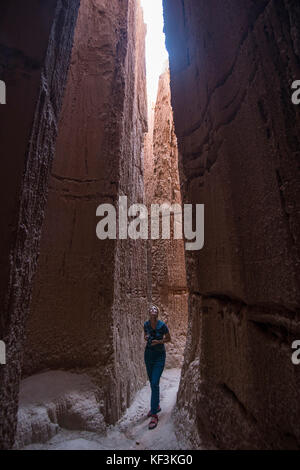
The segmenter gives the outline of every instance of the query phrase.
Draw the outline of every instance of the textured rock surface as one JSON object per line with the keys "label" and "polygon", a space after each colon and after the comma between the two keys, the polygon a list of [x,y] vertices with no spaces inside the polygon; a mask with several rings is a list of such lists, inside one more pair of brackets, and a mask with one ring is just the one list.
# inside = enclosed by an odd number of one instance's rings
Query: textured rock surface
{"label": "textured rock surface", "polygon": [[[111,401],[111,415],[116,421],[131,403],[137,391],[146,381],[146,371],[144,363],[144,350],[145,346],[143,324],[147,317],[148,310],[147,293],[147,240],[118,240],[115,253],[114,294],[114,301],[112,313],[114,321],[113,333],[114,347],[114,379],[111,396],[105,398]],[[129,29],[128,42],[128,51],[125,64],[125,73],[126,79],[119,166],[119,195],[128,195],[128,208],[131,204],[144,203],[144,136],[148,129],[147,124],[146,69],[145,58],[145,39],[146,29],[139,1],[129,1],[129,23],[136,26]]]}
{"label": "textured rock surface", "polygon": [[[160,307],[161,317],[167,324],[170,330],[172,342],[167,345],[167,367],[177,367],[182,365],[184,347],[186,338],[187,318],[187,293],[184,250],[184,240],[174,240],[172,232],[172,238],[168,240],[150,240],[151,258],[151,287],[152,301]],[[145,191],[147,204],[150,212],[150,205],[167,203],[181,205],[181,197],[179,184],[177,143],[174,129],[173,114],[171,105],[170,82],[169,70],[160,76],[156,106],[152,112],[148,133],[145,140]],[[173,226],[173,216],[170,222]]]}
{"label": "textured rock surface", "polygon": [[18,417],[18,424],[14,448],[19,449],[29,444],[42,443],[46,442],[58,433],[61,428],[72,430],[79,430],[93,432],[104,435],[106,432],[106,427],[104,419],[99,410],[99,404],[96,397],[97,391],[95,384],[93,384],[88,376],[59,371],[50,371],[34,375],[23,380],[20,386]]}
{"label": "textured rock surface", "polygon": [[43,2],[32,0],[23,3],[16,0],[2,2],[0,6],[0,78],[5,81],[7,89],[7,104],[0,107],[1,172],[4,177],[0,190],[1,203],[0,210],[1,235],[0,248],[0,338],[6,342],[7,364],[0,367],[0,448],[9,448],[13,442],[16,425],[17,404],[25,321],[27,315],[33,275],[36,268],[40,234],[47,194],[48,178],[51,166],[57,130],[57,123],[68,69],[79,0],[72,1],[50,0]]}
{"label": "textured rock surface", "polygon": [[300,411],[299,406],[300,368],[291,363],[292,341],[300,337],[299,240],[300,231],[299,216],[299,109],[291,104],[291,83],[300,76],[299,36],[299,4],[295,1],[244,1],[164,0],[167,42],[170,55],[172,103],[180,157],[183,202],[205,203],[205,247],[202,251],[187,254],[187,276],[190,293],[188,342],[178,398],[179,419],[184,433],[190,427],[190,437],[196,447],[200,445],[200,432],[203,427],[215,438],[218,445],[224,448],[284,448],[300,446]]}
{"label": "textured rock surface", "polygon": [[[145,29],[141,11],[136,1],[102,0],[81,0],[66,93],[64,101],[55,158],[51,177],[49,198],[42,237],[41,252],[27,329],[27,339],[23,370],[24,377],[47,368],[85,371],[95,377],[102,412],[108,422],[114,422],[130,403],[137,389],[145,380],[142,351],[144,345],[142,329],[143,319],[147,308],[146,301],[147,273],[145,244],[132,241],[98,240],[96,236],[96,208],[103,203],[117,203],[119,195],[127,195],[130,203],[143,201],[143,185],[142,144],[147,127],[146,108],[144,41]],[[140,331],[135,330],[140,323]]]}

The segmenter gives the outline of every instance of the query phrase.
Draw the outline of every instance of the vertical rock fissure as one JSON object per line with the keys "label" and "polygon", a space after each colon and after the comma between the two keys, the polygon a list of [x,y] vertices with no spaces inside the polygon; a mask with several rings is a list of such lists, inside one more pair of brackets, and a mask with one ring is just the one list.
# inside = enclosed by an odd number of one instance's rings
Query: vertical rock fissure
{"label": "vertical rock fissure", "polygon": [[[161,311],[162,319],[168,324],[173,342],[167,346],[167,367],[181,367],[186,338],[187,318],[187,291],[185,265],[184,241],[174,239],[174,214],[171,214],[170,220],[171,226],[171,240],[150,240],[149,247],[149,257],[151,261],[149,268],[149,277],[151,284],[151,301],[158,305]],[[151,204],[158,204],[181,205],[181,196],[179,178],[177,141],[174,128],[173,112],[171,104],[170,81],[169,70],[166,70],[159,78],[158,92],[155,106],[151,109],[149,132],[145,140],[145,197],[149,213],[151,215]]]}

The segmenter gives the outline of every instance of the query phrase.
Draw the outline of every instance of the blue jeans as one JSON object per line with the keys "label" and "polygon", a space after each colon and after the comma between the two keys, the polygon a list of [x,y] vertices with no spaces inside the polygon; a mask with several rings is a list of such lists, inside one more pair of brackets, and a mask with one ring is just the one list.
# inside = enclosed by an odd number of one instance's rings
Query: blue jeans
{"label": "blue jeans", "polygon": [[159,381],[165,365],[166,355],[166,351],[156,351],[153,349],[146,348],[145,351],[144,356],[147,372],[151,387],[151,414],[156,414],[159,406]]}

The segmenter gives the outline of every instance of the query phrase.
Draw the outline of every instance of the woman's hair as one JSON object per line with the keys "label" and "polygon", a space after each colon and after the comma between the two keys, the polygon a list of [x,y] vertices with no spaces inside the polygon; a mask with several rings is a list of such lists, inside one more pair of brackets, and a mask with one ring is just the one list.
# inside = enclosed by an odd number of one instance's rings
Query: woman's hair
{"label": "woman's hair", "polygon": [[158,306],[153,304],[151,304],[149,308],[149,314],[152,309],[156,309],[158,316],[160,313],[160,311]]}

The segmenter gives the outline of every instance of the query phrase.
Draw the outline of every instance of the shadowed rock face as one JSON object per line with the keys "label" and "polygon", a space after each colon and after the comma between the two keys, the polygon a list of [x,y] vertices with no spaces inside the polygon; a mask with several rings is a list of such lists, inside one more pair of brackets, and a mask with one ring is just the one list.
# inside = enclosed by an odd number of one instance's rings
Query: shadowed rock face
{"label": "shadowed rock face", "polygon": [[200,252],[187,252],[187,274],[189,293],[189,329],[185,359],[177,403],[179,423],[189,423],[190,432],[185,432],[196,448],[201,442],[200,432],[204,427],[222,448],[300,448],[300,368],[291,363],[292,341],[300,338],[299,239],[300,232],[299,215],[300,191],[298,166],[300,150],[299,139],[300,112],[291,102],[291,83],[300,77],[299,4],[295,1],[244,1],[164,0],[167,44],[170,55],[171,87],[176,132],[178,140],[183,202],[205,204],[205,247]]}
{"label": "shadowed rock face", "polygon": [[7,104],[0,106],[1,172],[3,179],[0,190],[1,201],[0,216],[1,229],[0,254],[0,338],[5,341],[7,354],[6,365],[0,366],[0,448],[10,448],[14,440],[25,321],[27,316],[32,280],[36,267],[40,235],[48,184],[48,178],[54,152],[58,120],[69,63],[75,24],[80,0],[71,1],[49,0],[42,2],[31,0],[24,2],[14,0],[0,3],[0,79],[5,81],[7,92]]}
{"label": "shadowed rock face", "polygon": [[39,265],[35,281],[30,316],[27,327],[27,338],[23,369],[25,377],[48,367],[89,372],[98,384],[100,407],[107,421],[114,422],[130,403],[137,389],[145,379],[142,354],[143,342],[142,326],[147,306],[146,299],[147,285],[146,244],[133,241],[98,240],[96,236],[96,208],[103,203],[117,204],[119,195],[128,195],[128,205],[143,201],[142,145],[147,126],[147,114],[144,44],[145,28],[140,7],[136,1],[102,0],[82,0],[80,8],[66,92],[64,100],[54,163],[50,183],[49,197],[43,230]]}
{"label": "shadowed rock face", "polygon": [[[172,340],[167,346],[167,367],[181,367],[186,337],[187,317],[187,293],[184,252],[184,240],[174,240],[173,225],[173,215],[171,221],[171,240],[150,240],[151,260],[149,264],[151,268],[151,287],[152,301],[161,308],[161,317],[168,325]],[[169,70],[161,75],[159,82],[157,99],[145,141],[145,189],[146,199],[149,209],[149,215],[151,211],[151,204],[181,204],[181,197],[179,184],[177,143],[174,129],[173,114],[171,104],[170,81]]]}
{"label": "shadowed rock face", "polygon": [[106,426],[102,415],[99,411],[99,405],[96,398],[97,393],[96,386],[86,374],[75,374],[63,371],[47,371],[27,378],[21,382],[19,396],[18,423],[14,445],[14,449],[21,449],[28,444],[45,443],[58,434],[61,428],[71,430],[83,430],[92,432],[102,435],[106,433]]}

